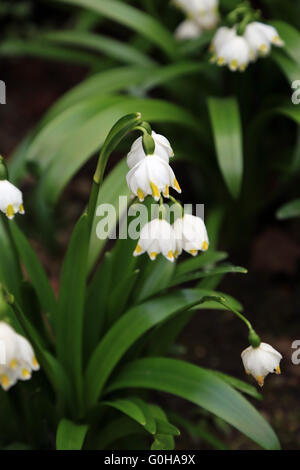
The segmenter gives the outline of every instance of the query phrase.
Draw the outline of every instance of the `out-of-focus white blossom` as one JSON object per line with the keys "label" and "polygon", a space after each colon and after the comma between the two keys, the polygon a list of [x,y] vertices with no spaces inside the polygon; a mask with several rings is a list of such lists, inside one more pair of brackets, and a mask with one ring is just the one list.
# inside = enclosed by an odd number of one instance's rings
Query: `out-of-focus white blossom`
{"label": "out-of-focus white blossom", "polygon": [[181,40],[188,39],[193,39],[198,37],[202,34],[203,30],[200,26],[195,20],[191,19],[187,19],[179,24],[179,25],[175,31],[175,36],[176,38]]}
{"label": "out-of-focus white blossom", "polygon": [[222,32],[218,30],[212,42],[212,46],[214,50],[212,58],[212,62],[216,62],[218,66],[227,65],[231,71],[244,71],[246,68],[250,60],[250,48],[247,41],[243,36],[237,35],[235,28],[227,29],[222,28]]}
{"label": "out-of-focus white blossom", "polygon": [[251,60],[255,60],[258,56],[264,56],[270,52],[272,44],[278,47],[283,47],[284,43],[281,39],[276,29],[272,26],[259,22],[253,22],[248,24],[245,30],[244,36],[248,43],[250,51]]}

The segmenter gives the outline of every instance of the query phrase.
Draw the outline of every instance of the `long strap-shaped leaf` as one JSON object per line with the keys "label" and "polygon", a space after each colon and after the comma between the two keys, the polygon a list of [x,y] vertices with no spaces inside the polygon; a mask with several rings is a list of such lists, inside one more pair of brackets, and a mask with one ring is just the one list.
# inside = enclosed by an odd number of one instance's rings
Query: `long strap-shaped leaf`
{"label": "long strap-shaped leaf", "polygon": [[272,21],[272,25],[276,28],[281,38],[284,40],[285,44],[284,48],[288,55],[300,66],[300,33],[294,27],[289,24],[282,21]]}
{"label": "long strap-shaped leaf", "polygon": [[176,42],[170,32],[160,23],[151,16],[131,6],[115,0],[55,0],[61,3],[66,3],[91,9],[104,16],[120,23],[138,32],[157,45],[171,57],[174,59],[178,50]]}
{"label": "long strap-shaped leaf", "polygon": [[89,362],[87,369],[85,378],[86,388],[86,396],[88,407],[95,404],[107,379],[110,375],[118,362],[127,350],[145,333],[151,328],[171,316],[188,309],[202,300],[203,296],[200,292],[186,289],[176,292],[176,293],[148,301],[132,308],[117,321],[104,337],[96,349]]}
{"label": "long strap-shaped leaf", "polygon": [[18,227],[15,222],[11,222],[10,227],[12,236],[20,257],[28,273],[35,290],[37,296],[44,311],[51,322],[55,324],[55,316],[57,305],[53,291],[50,285],[46,274],[39,260],[27,239]]}
{"label": "long strap-shaped leaf", "polygon": [[59,424],[57,431],[56,440],[56,450],[79,450],[82,448],[86,434],[88,430],[88,425],[80,425],[76,424],[71,421],[66,419],[62,419]]}
{"label": "long strap-shaped leaf", "polygon": [[221,172],[228,188],[231,194],[234,198],[238,197],[240,192],[243,174],[242,131],[238,104],[235,98],[208,98],[208,104],[213,131],[218,161]]}
{"label": "long strap-shaped leaf", "polygon": [[73,46],[86,47],[97,52],[100,52],[120,61],[122,63],[132,64],[147,67],[155,64],[155,62],[137,49],[123,42],[98,34],[82,31],[67,30],[65,31],[53,31],[42,34],[42,38],[57,43],[67,44]]}
{"label": "long strap-shaped leaf", "polygon": [[82,346],[84,305],[86,281],[88,246],[88,233],[87,215],[83,215],[79,220],[73,232],[63,265],[61,277],[60,290],[60,294],[58,304],[58,315],[56,325],[56,331],[57,353],[60,360],[69,374],[75,388],[79,404],[81,400],[82,382]]}
{"label": "long strap-shaped leaf", "polygon": [[265,449],[279,449],[280,445],[277,437],[271,427],[247,400],[239,393],[212,372],[180,360],[161,358],[147,358],[135,361],[127,365],[108,387],[107,392],[136,387],[161,391],[173,394],[188,400],[202,407],[220,417],[235,427]]}

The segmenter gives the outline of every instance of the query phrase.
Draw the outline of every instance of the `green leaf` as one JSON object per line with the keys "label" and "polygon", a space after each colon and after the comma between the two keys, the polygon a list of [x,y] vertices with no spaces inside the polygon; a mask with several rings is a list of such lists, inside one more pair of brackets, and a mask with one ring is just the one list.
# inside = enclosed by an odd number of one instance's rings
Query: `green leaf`
{"label": "green leaf", "polygon": [[77,223],[73,232],[63,264],[61,276],[59,300],[58,301],[58,315],[56,325],[56,337],[57,353],[60,360],[65,367],[76,389],[78,400],[81,401],[82,383],[82,346],[83,324],[84,307],[87,267],[88,242],[89,236],[87,221],[87,216],[83,215]]}
{"label": "green leaf", "polygon": [[139,274],[139,270],[137,270],[131,273],[119,282],[112,291],[109,299],[107,308],[108,312],[107,311],[108,320],[109,324],[113,324],[119,317],[125,308],[133,288],[135,284]]}
{"label": "green leaf", "polygon": [[140,425],[145,426],[146,422],[146,419],[144,414],[141,408],[135,403],[129,399],[117,399],[113,401],[103,401],[99,404],[109,406],[118,410],[130,417],[132,419],[138,422]]}
{"label": "green leaf", "polygon": [[174,445],[174,440],[172,436],[168,434],[156,434],[155,437],[154,441],[151,446],[151,450],[174,450],[175,446]]}
{"label": "green leaf", "polygon": [[257,391],[256,387],[253,386],[245,382],[235,378],[227,374],[217,371],[210,371],[214,373],[230,385],[244,393],[245,393],[259,400],[262,400],[262,395]]}
{"label": "green leaf", "polygon": [[95,404],[106,381],[121,358],[125,353],[143,334],[156,325],[168,318],[190,308],[201,301],[202,295],[191,290],[183,290],[172,294],[145,302],[132,308],[119,319],[107,333],[97,347],[88,364],[85,378],[87,402],[90,407]]}
{"label": "green leaf", "polygon": [[282,21],[272,21],[271,23],[277,30],[280,36],[285,43],[284,49],[293,60],[300,66],[300,33],[292,26]]}
{"label": "green leaf", "polygon": [[300,65],[298,64],[291,58],[282,51],[280,50],[273,50],[271,55],[272,55],[273,60],[276,62],[279,67],[283,72],[290,83],[294,81],[299,79],[300,73]]}
{"label": "green leaf", "polygon": [[99,63],[99,59],[91,54],[87,53],[88,52],[73,51],[68,48],[64,48],[60,46],[55,46],[39,39],[28,40],[8,39],[1,43],[0,50],[0,56],[29,56],[48,59],[50,60],[67,62],[79,64],[91,67],[96,67]]}
{"label": "green leaf", "polygon": [[9,237],[9,230],[8,221],[4,219],[5,215],[0,215],[0,260],[1,258],[0,267],[0,282],[4,284],[11,293],[20,301],[21,295],[20,285],[21,281],[21,275],[17,259],[10,240]]}
{"label": "green leaf", "polygon": [[[130,192],[126,180],[126,173],[128,169],[125,159],[118,163],[105,179],[99,191],[97,205],[104,201],[116,209],[116,219],[119,220],[127,209],[127,206],[123,208],[119,206],[119,196],[121,195],[127,198],[128,203],[130,199]],[[89,270],[92,268],[102,250],[107,242],[107,238],[103,238],[99,239],[97,236],[97,230],[98,218],[97,212],[93,222],[91,233],[88,261]]]}
{"label": "green leaf", "polygon": [[42,34],[42,39],[49,41],[61,43],[77,47],[85,47],[108,56],[125,63],[147,67],[151,66],[155,64],[154,60],[148,57],[137,49],[123,42],[101,35],[83,31],[66,30],[62,31],[53,31]]}
{"label": "green leaf", "polygon": [[104,425],[101,429],[101,431],[97,439],[97,444],[96,448],[105,449],[111,444],[116,441],[123,438],[133,434],[145,434],[145,429],[135,421],[131,419],[124,416],[120,418],[113,420]]}
{"label": "green leaf", "polygon": [[215,268],[184,274],[186,275],[176,276],[168,285],[168,287],[173,287],[177,285],[199,279],[217,275],[219,274],[236,273],[242,273],[244,274],[248,272],[245,268],[236,266],[228,265],[220,266]]}
{"label": "green leaf", "polygon": [[[149,70],[144,67],[122,66],[97,73],[92,75],[81,82],[66,93],[52,106],[43,121],[48,122],[55,117],[59,115],[68,108],[77,104],[81,101],[91,98],[92,99],[100,95],[107,95],[124,90],[128,90],[131,87],[139,84],[145,80],[149,74]],[[106,99],[114,100],[112,96],[108,97],[106,96]]]}
{"label": "green leaf", "polygon": [[88,425],[78,425],[67,419],[62,419],[58,426],[56,438],[56,450],[81,450],[88,430]]}
{"label": "green leaf", "polygon": [[149,15],[131,6],[115,0],[55,0],[61,3],[66,3],[91,9],[104,16],[110,19],[118,22],[138,32],[152,42],[157,45],[171,57],[176,59],[177,46],[176,42],[172,34],[159,22]]}
{"label": "green leaf", "polygon": [[271,427],[247,400],[229,385],[212,372],[183,361],[163,358],[147,358],[135,361],[125,366],[121,372],[111,383],[107,388],[107,392],[131,388],[143,388],[166,392],[182,397],[222,418],[265,449],[279,449],[280,445],[277,437]]}
{"label": "green leaf", "polygon": [[200,268],[202,268],[206,266],[210,266],[215,264],[216,262],[221,261],[228,257],[227,253],[223,252],[219,252],[211,250],[207,250],[209,251],[202,253],[198,256],[194,257],[190,257],[186,260],[179,263],[176,268],[175,275],[177,277],[182,276],[188,273],[195,271]]}
{"label": "green leaf", "polygon": [[175,264],[171,263],[162,256],[160,256],[154,261],[149,261],[144,268],[141,273],[140,278],[135,290],[135,302],[137,303],[142,301],[160,291],[164,290],[168,285],[172,277],[175,268]]}
{"label": "green leaf", "polygon": [[107,305],[109,296],[112,277],[112,256],[110,252],[106,252],[87,290],[86,297],[84,323],[84,356],[87,360],[99,341],[101,333],[107,321]]}
{"label": "green leaf", "polygon": [[229,98],[208,98],[208,105],[213,132],[219,166],[227,186],[232,196],[235,198],[239,197],[242,182],[243,172],[242,130],[238,104],[235,97]]}
{"label": "green leaf", "polygon": [[285,219],[299,217],[300,215],[300,198],[291,201],[285,204],[278,209],[276,213],[276,217],[279,219]]}
{"label": "green leaf", "polygon": [[170,414],[173,421],[180,426],[185,429],[192,438],[196,442],[200,439],[210,444],[214,448],[218,450],[228,450],[227,446],[222,442],[213,434],[207,430],[206,424],[199,423],[195,424],[189,420],[184,418],[176,413],[172,413]]}
{"label": "green leaf", "polygon": [[[101,147],[109,131],[115,122],[125,115],[137,112],[137,110],[142,113],[142,119],[154,122],[170,122],[180,124],[194,129],[199,130],[199,125],[194,117],[189,113],[183,109],[171,103],[158,100],[119,97],[116,103],[97,113],[81,125],[80,129],[76,128],[63,143],[55,154],[48,169],[44,174],[44,177],[41,182],[42,194],[48,202],[54,204],[65,186],[70,179],[86,161],[93,154]],[[107,100],[107,96],[102,98]]]}
{"label": "green leaf", "polygon": [[14,221],[10,225],[11,232],[16,248],[34,287],[36,294],[43,309],[52,323],[55,322],[55,317],[57,306],[55,297],[46,274],[38,258],[27,239]]}
{"label": "green leaf", "polygon": [[132,397],[131,399],[142,411],[144,415],[146,422],[144,425],[145,430],[149,433],[153,435],[156,433],[157,429],[157,425],[150,405],[139,397]]}

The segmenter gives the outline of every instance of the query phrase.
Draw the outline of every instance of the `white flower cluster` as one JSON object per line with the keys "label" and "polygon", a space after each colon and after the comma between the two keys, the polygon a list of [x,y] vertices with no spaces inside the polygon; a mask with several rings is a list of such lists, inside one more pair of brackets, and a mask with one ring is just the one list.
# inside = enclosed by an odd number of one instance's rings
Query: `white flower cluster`
{"label": "white flower cluster", "polygon": [[19,380],[30,380],[32,371],[36,371],[40,368],[31,345],[26,338],[16,333],[13,328],[4,322],[0,322],[0,381],[1,387],[5,390],[7,390],[15,384]]}
{"label": "white flower cluster", "polygon": [[16,213],[25,214],[23,203],[22,193],[20,190],[7,180],[0,180],[0,209],[9,219],[13,219]]}
{"label": "white flower cluster", "polygon": [[243,34],[239,36],[236,26],[230,28],[223,26],[218,29],[212,41],[210,48],[213,54],[211,60],[220,66],[227,65],[231,71],[244,71],[250,62],[254,62],[257,58],[265,56],[270,52],[272,44],[280,48],[285,44],[280,38],[276,29],[272,26],[256,21],[247,25]]}
{"label": "white flower cluster", "polygon": [[244,350],[241,354],[242,359],[246,373],[251,375],[257,380],[258,384],[262,387],[264,383],[264,379],[269,373],[273,373],[280,374],[280,361],[283,356],[270,345],[262,342],[257,348],[250,346]]}
{"label": "white flower cluster", "polygon": [[[147,252],[151,260],[155,259],[160,252],[170,261],[174,261],[184,250],[194,256],[200,251],[207,251],[209,243],[206,228],[202,219],[189,214],[185,214],[174,221],[173,226],[165,220],[158,218],[153,219],[142,228],[139,241],[134,252],[134,257]],[[133,144],[130,151],[127,156],[127,162],[129,169],[127,176],[127,182],[132,193],[138,197],[141,202],[146,196],[151,194],[157,202],[163,194],[163,196],[169,199],[169,187],[174,188],[178,192],[182,192],[172,169],[169,164],[169,160],[174,154],[169,141],[163,136],[152,131],[151,135],[155,144],[154,154],[146,155],[142,143],[142,137],[139,137]]]}
{"label": "white flower cluster", "polygon": [[203,31],[215,28],[219,20],[218,9],[218,0],[174,0],[175,5],[179,8],[186,14],[187,18],[186,20],[179,24],[175,32],[175,36],[179,39],[190,39],[198,37],[202,34]]}

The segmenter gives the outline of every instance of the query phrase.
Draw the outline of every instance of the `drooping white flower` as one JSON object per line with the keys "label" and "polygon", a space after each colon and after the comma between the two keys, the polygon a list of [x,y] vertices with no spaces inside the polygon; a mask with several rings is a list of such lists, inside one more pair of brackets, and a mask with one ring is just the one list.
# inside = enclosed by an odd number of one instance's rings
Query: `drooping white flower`
{"label": "drooping white flower", "polygon": [[202,219],[199,217],[194,216],[190,214],[184,214],[183,216],[176,219],[173,225],[176,241],[176,246],[175,257],[179,256],[183,250],[189,253],[194,256],[198,255],[198,250],[205,251],[208,249],[209,244],[207,232],[205,225]]}
{"label": "drooping white flower", "polygon": [[274,373],[280,374],[280,361],[283,356],[270,345],[266,343],[262,343],[256,348],[250,346],[244,350],[241,354],[241,356],[246,373],[251,375],[257,380],[258,384],[262,387],[264,383],[264,378],[270,373],[276,372]]}
{"label": "drooping white flower", "polygon": [[210,30],[216,28],[217,25],[219,21],[219,15],[217,9],[211,9],[213,10],[208,10],[206,13],[199,16],[196,19],[200,27],[204,30]]}
{"label": "drooping white flower", "polygon": [[16,333],[13,328],[4,322],[0,322],[0,383],[3,389],[7,390],[15,384],[19,380],[29,380],[31,377],[32,370],[38,370],[39,366],[32,347],[26,338]]}
{"label": "drooping white flower", "polygon": [[202,34],[203,30],[197,22],[191,19],[187,19],[179,24],[179,25],[175,31],[175,36],[176,38],[181,40],[188,39],[193,39],[198,37]]}
{"label": "drooping white flower", "polygon": [[139,241],[133,254],[135,256],[142,254],[147,252],[151,260],[155,260],[158,254],[160,253],[167,259],[172,262],[174,261],[174,254],[176,246],[175,235],[172,226],[165,220],[161,220],[157,218],[149,222],[144,225],[141,231]]}
{"label": "drooping white flower", "polygon": [[278,47],[284,46],[284,44],[275,28],[269,25],[259,22],[253,22],[248,24],[245,30],[244,36],[248,43],[250,48],[251,59],[254,60],[256,59],[258,55],[265,56],[270,52],[272,44]]}
{"label": "drooping white flower", "polygon": [[[169,163],[169,158],[174,156],[174,152],[168,139],[162,135],[156,133],[156,132],[152,131],[151,135],[153,139],[155,144],[155,148],[154,153],[161,158],[167,163]],[[130,151],[127,155],[127,164],[130,169],[134,167],[138,163],[146,157],[143,147],[142,140],[142,136],[141,136],[135,140],[132,145]]]}
{"label": "drooping white flower", "polygon": [[182,9],[186,14],[197,18],[197,19],[203,15],[208,11],[216,10],[218,7],[218,0],[174,0],[175,5]]}
{"label": "drooping white flower", "polygon": [[25,214],[23,203],[22,193],[20,190],[7,180],[0,180],[0,209],[9,219],[13,219],[16,213]]}
{"label": "drooping white flower", "polygon": [[227,65],[231,71],[238,71],[236,70],[244,71],[246,68],[250,60],[250,48],[245,38],[236,34],[232,37],[228,37],[215,51],[215,55],[213,59],[219,65]]}
{"label": "drooping white flower", "polygon": [[228,41],[236,36],[236,30],[235,28],[231,28],[224,26],[220,26],[222,27],[219,27],[215,34],[213,38],[210,46],[210,50],[215,53],[218,54],[221,47]]}
{"label": "drooping white flower", "polygon": [[142,203],[146,195],[152,195],[155,200],[158,201],[161,193],[166,197],[169,197],[169,186],[170,186],[180,193],[181,191],[180,187],[173,171],[168,163],[157,155],[153,154],[154,155],[147,155],[140,161],[128,172],[126,177],[128,186],[133,194],[137,196]]}

